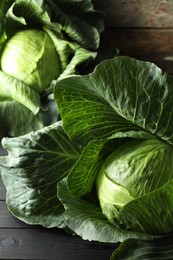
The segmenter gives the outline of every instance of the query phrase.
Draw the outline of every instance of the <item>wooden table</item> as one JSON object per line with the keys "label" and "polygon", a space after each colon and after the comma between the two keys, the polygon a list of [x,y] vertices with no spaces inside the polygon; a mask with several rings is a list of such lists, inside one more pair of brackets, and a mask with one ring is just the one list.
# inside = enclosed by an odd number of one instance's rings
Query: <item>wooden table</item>
{"label": "wooden table", "polygon": [[[76,236],[74,237],[68,234],[63,230],[57,229],[49,229],[43,228],[39,226],[34,226],[28,225],[20,221],[13,216],[8,210],[6,205],[5,198],[6,191],[1,179],[0,180],[0,259],[14,259],[18,260],[23,259],[27,260],[31,259],[35,260],[39,259],[42,260],[47,259],[54,260],[93,260],[97,259],[102,260],[109,260],[110,257],[116,245],[108,244],[103,244],[96,242],[91,242],[82,240],[81,238]],[[3,153],[0,149],[0,155]]]}
{"label": "wooden table", "polygon": [[102,11],[104,13],[105,29],[104,33],[101,36],[101,40],[100,51],[104,53],[109,50],[113,53],[116,48],[119,49],[120,55],[125,55],[139,59],[153,62],[166,72],[173,74],[173,21],[172,17],[173,11],[173,1],[167,0],[106,0],[92,0],[95,9]]}

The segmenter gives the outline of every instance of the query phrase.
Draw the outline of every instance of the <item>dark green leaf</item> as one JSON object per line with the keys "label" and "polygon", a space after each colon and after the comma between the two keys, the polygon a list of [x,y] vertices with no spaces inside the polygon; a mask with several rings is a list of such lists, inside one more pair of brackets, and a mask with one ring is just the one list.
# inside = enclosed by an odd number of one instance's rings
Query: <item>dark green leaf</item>
{"label": "dark green leaf", "polygon": [[135,59],[127,57],[117,57],[113,59],[105,61],[98,65],[94,72],[86,76],[68,78],[58,83],[55,89],[55,96],[63,122],[64,128],[72,138],[79,138],[87,142],[93,139],[115,136],[119,132],[143,131],[150,134],[149,139],[153,134],[153,138],[159,137],[173,145],[173,105],[173,76],[165,73],[154,64],[147,62],[139,61]]}
{"label": "dark green leaf", "polygon": [[64,214],[66,221],[68,227],[72,230],[78,235],[82,237],[83,239],[91,241],[92,240],[103,242],[115,243],[120,241],[124,241],[125,239],[130,238],[151,239],[152,236],[136,232],[132,232],[127,230],[118,228],[109,223],[102,213],[100,208],[91,204],[83,199],[80,199],[71,194],[67,189],[66,180],[62,180],[58,185],[58,197],[62,202],[65,208],[65,212]]}
{"label": "dark green leaf", "polygon": [[[4,101],[1,100],[0,105],[0,120],[1,124],[0,129],[0,139],[4,136],[17,136],[28,133],[31,131],[36,131],[42,128],[43,128],[44,124],[43,117],[42,113],[40,112],[36,115],[35,115],[27,108],[16,101],[12,100],[8,100]],[[44,115],[46,112],[45,110]]]}
{"label": "dark green leaf", "polygon": [[173,246],[172,248],[173,240],[173,235],[168,235],[170,236],[163,237],[156,240],[146,241],[131,239],[125,241],[116,249],[112,255],[111,260],[162,260],[168,260],[168,259],[172,260],[173,258]]}
{"label": "dark green leaf", "polygon": [[40,95],[35,91],[31,88],[30,88],[25,84],[21,81],[17,80],[16,78],[12,77],[5,73],[0,70],[0,101],[3,100],[12,100],[16,101],[24,106],[30,110],[33,114],[37,114],[40,108],[41,108]]}
{"label": "dark green leaf", "polygon": [[103,156],[100,156],[100,151],[103,147],[105,143],[105,141],[96,142],[92,141],[94,142],[89,143],[84,149],[80,158],[77,163],[73,168],[69,176],[68,177],[68,187],[72,193],[79,197],[86,194],[87,193],[91,192],[92,187],[94,182],[101,167],[103,162],[102,159]]}
{"label": "dark green leaf", "polygon": [[[94,10],[93,6],[90,0],[82,0],[78,1],[74,0],[57,0],[46,0],[46,2],[50,11],[51,17],[53,21],[57,22],[63,26],[63,30],[67,34],[69,38],[76,42],[84,48],[94,50],[98,48],[100,40],[100,32],[102,32],[104,28],[103,23],[103,14],[99,12]],[[45,2],[43,6],[45,8]]]}
{"label": "dark green leaf", "polygon": [[124,206],[120,214],[120,218],[123,223],[127,226],[134,230],[141,232],[153,234],[166,234],[173,231],[173,226],[173,180],[169,180],[166,184],[155,190],[134,200],[131,201]]}
{"label": "dark green leaf", "polygon": [[17,138],[4,138],[2,142],[3,147],[9,152],[8,156],[2,157],[0,159],[2,177],[7,190],[7,204],[10,211],[17,217],[23,221],[30,224],[39,224],[48,227],[64,227],[63,207],[57,197],[57,183],[65,176],[66,176],[78,158],[80,150],[76,145],[72,143],[64,132],[61,126],[61,121],[53,125]]}
{"label": "dark green leaf", "polygon": [[78,161],[76,163],[69,175],[67,179],[68,187],[71,193],[78,197],[80,197],[86,194],[91,192],[94,184],[95,186],[96,179],[99,173],[101,168],[105,161],[108,155],[114,151],[124,142],[126,142],[126,139],[114,139],[110,140],[103,140],[99,141],[95,140],[91,141],[88,145],[85,146]]}
{"label": "dark green leaf", "polygon": [[44,27],[44,29],[48,34],[52,40],[59,56],[59,58],[61,62],[60,67],[61,65],[61,72],[62,72],[58,79],[59,80],[63,79],[72,74],[75,74],[76,70],[76,67],[80,64],[85,62],[88,60],[93,59],[96,57],[97,53],[88,50],[83,48],[78,44],[73,42],[68,41],[62,37],[63,36],[59,34],[59,35],[55,32],[46,27]]}

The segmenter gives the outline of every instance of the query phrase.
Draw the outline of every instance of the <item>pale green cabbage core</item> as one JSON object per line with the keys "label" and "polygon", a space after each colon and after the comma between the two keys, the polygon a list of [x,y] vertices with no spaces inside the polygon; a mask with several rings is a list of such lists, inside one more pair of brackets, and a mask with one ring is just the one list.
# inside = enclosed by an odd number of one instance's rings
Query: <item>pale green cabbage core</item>
{"label": "pale green cabbage core", "polygon": [[161,187],[166,183],[173,178],[173,150],[171,146],[157,139],[153,139],[151,140],[135,140],[123,145],[109,156],[106,160],[97,180],[97,188],[98,196],[103,213],[106,215],[110,222],[115,223],[115,218],[119,219],[119,213],[125,205],[132,201]]}
{"label": "pale green cabbage core", "polygon": [[50,86],[51,81],[58,78],[60,74],[60,64],[59,57],[52,41],[46,32],[40,30],[34,29],[30,29],[22,31],[15,34],[12,38],[8,40],[2,52],[1,59],[1,70],[13,77],[21,81],[38,92],[40,93]]}
{"label": "pale green cabbage core", "polygon": [[118,210],[122,208],[123,206],[129,202],[134,199],[130,194],[128,190],[119,185],[118,185],[110,180],[106,175],[103,168],[97,180],[97,184],[98,196],[102,210],[103,214],[106,215],[109,220],[112,224],[115,224],[115,220],[116,218],[118,219],[119,218],[119,214]]}

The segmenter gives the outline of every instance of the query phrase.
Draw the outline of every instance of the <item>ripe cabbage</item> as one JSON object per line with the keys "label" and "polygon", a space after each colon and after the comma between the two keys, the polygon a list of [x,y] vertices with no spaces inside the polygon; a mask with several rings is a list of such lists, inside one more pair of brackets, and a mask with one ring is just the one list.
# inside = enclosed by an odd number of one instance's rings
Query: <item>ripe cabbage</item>
{"label": "ripe cabbage", "polygon": [[45,90],[50,86],[51,81],[58,78],[60,74],[60,61],[58,53],[57,53],[53,42],[47,33],[41,30],[35,29],[26,29],[28,30],[19,31],[6,42],[4,47],[1,52],[1,70],[5,73],[11,76],[22,82],[36,91],[36,92],[41,93]]}
{"label": "ripe cabbage", "polygon": [[0,137],[8,135],[13,136],[17,136],[40,129],[45,125],[48,125],[58,120],[59,116],[53,97],[52,92],[56,81],[64,78],[72,74],[78,73],[77,70],[81,64],[96,57],[96,50],[99,45],[100,33],[103,29],[102,14],[94,10],[90,0],[76,1],[60,0],[62,1],[48,0],[41,1],[33,0],[1,0],[0,7],[0,118],[1,122]]}
{"label": "ripe cabbage", "polygon": [[[97,184],[98,196],[103,213],[113,225],[123,225],[128,229],[135,231],[153,234],[164,234],[172,231],[173,227],[172,216],[168,217],[170,213],[166,211],[165,207],[161,208],[157,208],[156,200],[162,193],[165,184],[172,180],[173,176],[173,150],[170,145],[156,139],[150,139],[152,140],[131,141],[121,146],[121,147],[110,154],[104,163],[97,180]],[[147,203],[148,213],[151,208],[158,217],[159,221],[152,217],[148,223],[146,220],[146,209],[145,202]],[[172,206],[168,209],[171,210]],[[164,200],[166,203],[166,198]]]}
{"label": "ripe cabbage", "polygon": [[142,258],[161,259],[165,257],[172,259],[173,255],[172,243],[173,221],[173,108],[173,76],[164,72],[153,63],[140,61],[132,58],[119,56],[113,59],[102,62],[92,73],[84,76],[71,76],[56,83],[54,95],[62,120],[50,126],[29,134],[14,138],[4,138],[2,142],[3,146],[8,152],[7,156],[1,157],[0,162],[2,177],[7,190],[7,204],[11,212],[18,218],[30,224],[38,224],[48,227],[64,228],[86,240],[113,244],[122,242],[119,248],[112,254],[112,259],[130,259],[134,257]]}

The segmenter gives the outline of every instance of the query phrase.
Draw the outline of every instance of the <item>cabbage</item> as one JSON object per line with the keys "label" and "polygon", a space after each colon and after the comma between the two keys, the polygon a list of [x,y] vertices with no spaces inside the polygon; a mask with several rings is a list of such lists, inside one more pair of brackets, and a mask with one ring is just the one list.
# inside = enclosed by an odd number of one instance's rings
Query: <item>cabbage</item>
{"label": "cabbage", "polygon": [[[105,162],[97,179],[97,184],[98,196],[103,213],[105,214],[111,223],[117,225],[117,222],[133,230],[147,233],[162,234],[173,231],[173,227],[172,216],[169,222],[169,214],[165,213],[165,209],[154,207],[155,201],[155,197],[151,196],[151,192],[157,191],[166,184],[173,179],[173,164],[172,160],[173,156],[173,150],[170,145],[156,139],[150,139],[152,140],[137,141],[135,140],[123,145],[118,149],[109,155]],[[149,225],[145,220],[146,215],[143,214],[142,203],[143,198],[148,201],[147,207],[154,208],[155,214],[159,216],[159,221],[160,225],[156,224],[154,217],[151,220]],[[128,212],[129,209],[133,207],[135,204],[135,208],[141,208],[141,215],[137,216],[133,211]],[[164,224],[166,215],[168,222]]]}
{"label": "cabbage", "polygon": [[38,224],[48,227],[64,228],[72,233],[80,236],[86,240],[107,243],[122,243],[112,256],[112,259],[133,259],[135,251],[137,259],[150,257],[154,259],[161,259],[168,256],[173,257],[172,243],[173,221],[173,108],[173,76],[164,72],[153,63],[141,61],[132,58],[120,56],[103,62],[91,73],[83,76],[72,76],[57,82],[55,86],[54,95],[62,120],[35,132],[14,138],[3,138],[2,144],[9,154],[0,159],[2,177],[7,190],[7,204],[10,210],[16,217],[29,224]]}
{"label": "cabbage", "polygon": [[58,120],[59,116],[52,94],[55,82],[78,72],[77,68],[85,62],[95,58],[97,49],[100,41],[100,33],[103,29],[102,14],[94,10],[90,0],[77,2],[64,0],[59,1],[51,0],[38,1],[22,0],[2,0],[0,4],[0,104],[0,118],[1,122],[0,137],[5,136],[17,136],[40,129],[45,125],[48,125]]}
{"label": "cabbage", "polygon": [[[18,32],[7,41],[1,53],[1,70],[12,77],[22,82],[36,91],[36,92],[41,93],[49,87],[52,80],[58,78],[60,74],[60,62],[58,54],[55,49],[52,41],[46,32],[36,29],[29,29]],[[49,63],[49,66],[46,64]]]}

